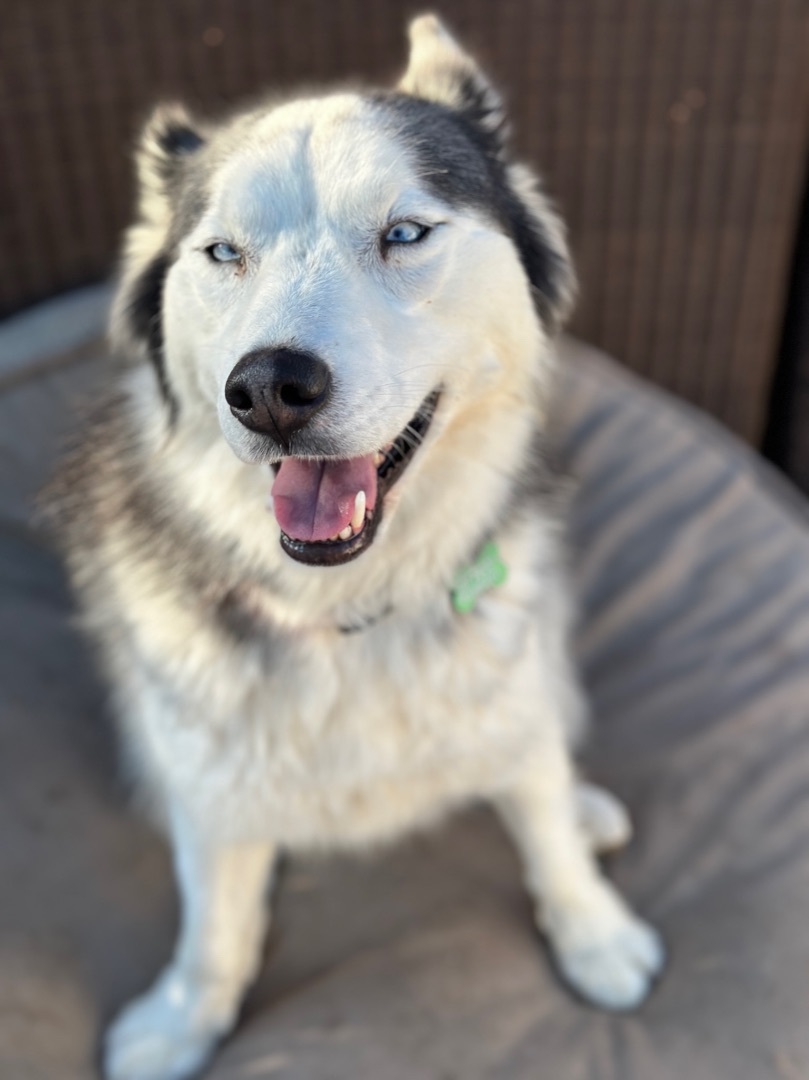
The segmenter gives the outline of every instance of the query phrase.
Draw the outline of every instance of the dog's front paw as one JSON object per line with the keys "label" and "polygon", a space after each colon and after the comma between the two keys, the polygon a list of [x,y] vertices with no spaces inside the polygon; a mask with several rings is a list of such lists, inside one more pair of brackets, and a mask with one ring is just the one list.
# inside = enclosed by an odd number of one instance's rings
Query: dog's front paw
{"label": "dog's front paw", "polygon": [[579,910],[567,910],[544,923],[559,970],[572,989],[593,1004],[614,1011],[633,1010],[644,1001],[665,964],[665,949],[660,935],[650,926],[630,911],[611,889],[606,888],[598,903]]}
{"label": "dog's front paw", "polygon": [[125,1007],[107,1031],[104,1046],[104,1080],[186,1080],[197,1075],[210,1057],[219,1041],[233,1026],[236,1004],[231,993],[225,988],[195,985],[181,974],[168,968],[151,990]]}

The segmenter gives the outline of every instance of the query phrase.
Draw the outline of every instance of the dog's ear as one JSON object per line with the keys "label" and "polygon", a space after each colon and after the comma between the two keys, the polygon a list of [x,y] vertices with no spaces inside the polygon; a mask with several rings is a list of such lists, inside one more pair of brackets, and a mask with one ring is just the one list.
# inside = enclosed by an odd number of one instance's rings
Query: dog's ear
{"label": "dog's ear", "polygon": [[179,204],[188,205],[189,197],[181,197],[189,175],[189,164],[205,145],[208,135],[181,105],[160,105],[148,121],[142,133],[136,156],[138,183],[138,215],[134,224],[127,230],[117,292],[111,311],[110,334],[113,345],[125,352],[146,355],[154,364],[159,383],[167,401],[171,404],[172,398],[163,362],[162,299],[163,287],[172,257],[173,232],[177,225]]}
{"label": "dog's ear", "polygon": [[520,164],[507,164],[505,172],[510,193],[507,216],[511,234],[532,287],[535,304],[545,326],[552,333],[558,332],[566,322],[573,308],[577,291],[577,281],[568,246],[564,223],[542,190],[534,173]]}
{"label": "dog's ear", "polygon": [[410,51],[407,69],[397,88],[405,93],[444,105],[459,112],[485,132],[498,146],[502,146],[507,133],[505,110],[502,99],[473,59],[459,45],[434,14],[426,14],[414,19],[409,26]]}
{"label": "dog's ear", "polygon": [[164,104],[157,107],[148,121],[142,133],[137,153],[137,169],[140,199],[140,211],[143,218],[156,224],[164,223],[168,219],[171,197],[184,173],[188,162],[206,143],[206,134],[201,125],[192,118],[184,106],[177,104]]}
{"label": "dog's ear", "polygon": [[408,66],[398,88],[402,92],[443,106],[458,114],[483,138],[476,139],[489,161],[489,175],[496,185],[494,199],[499,216],[511,235],[533,290],[536,305],[545,326],[553,333],[560,328],[570,312],[576,291],[575,276],[570,260],[563,224],[544,195],[531,171],[511,161],[507,146],[508,131],[503,101],[476,63],[458,44],[435,15],[423,15],[412,21],[409,30],[411,48]]}

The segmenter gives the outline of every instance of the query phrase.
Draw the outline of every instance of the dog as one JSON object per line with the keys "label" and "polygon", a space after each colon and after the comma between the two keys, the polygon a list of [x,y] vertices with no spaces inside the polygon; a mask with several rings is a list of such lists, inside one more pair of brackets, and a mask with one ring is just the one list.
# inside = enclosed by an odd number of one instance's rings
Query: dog
{"label": "dog", "polygon": [[628,839],[629,819],[617,799],[577,778],[573,757],[586,727],[586,705],[568,649],[571,614],[560,497],[543,447],[557,335],[573,303],[575,283],[562,224],[530,171],[510,159],[503,102],[480,69],[433,15],[412,22],[408,68],[395,90],[335,93],[256,105],[217,123],[199,121],[178,105],[159,107],[144,131],[138,155],[140,214],[128,233],[110,328],[121,371],[88,420],[57,481],[60,534],[88,629],[98,644],[131,769],[172,843],[183,917],[174,956],[150,990],[125,1008],[106,1034],[103,1066],[108,1080],[180,1080],[198,1074],[231,1027],[257,968],[268,916],[265,896],[279,851],[374,848],[481,798],[498,811],[521,856],[538,923],[561,975],[578,995],[609,1010],[633,1009],[646,997],[665,960],[658,933],[634,914],[602,874],[595,854]]}

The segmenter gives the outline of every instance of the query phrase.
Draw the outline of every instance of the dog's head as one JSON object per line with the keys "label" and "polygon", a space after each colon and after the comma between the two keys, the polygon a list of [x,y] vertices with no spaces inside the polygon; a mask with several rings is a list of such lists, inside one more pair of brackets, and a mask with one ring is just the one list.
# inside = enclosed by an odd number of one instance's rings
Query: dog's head
{"label": "dog's head", "polygon": [[153,362],[171,423],[205,425],[215,421],[234,453],[246,463],[269,463],[274,467],[273,503],[284,549],[301,563],[336,564],[354,557],[371,545],[380,521],[419,470],[419,458],[471,410],[494,423],[502,408],[533,397],[546,341],[567,313],[574,285],[562,229],[528,172],[508,161],[502,103],[475,64],[432,15],[412,23],[409,68],[394,92],[343,93],[252,109],[218,125],[199,124],[179,107],[159,108],[144,132],[140,154],[141,218],[130,231],[113,324],[114,339],[130,353],[136,348]]}

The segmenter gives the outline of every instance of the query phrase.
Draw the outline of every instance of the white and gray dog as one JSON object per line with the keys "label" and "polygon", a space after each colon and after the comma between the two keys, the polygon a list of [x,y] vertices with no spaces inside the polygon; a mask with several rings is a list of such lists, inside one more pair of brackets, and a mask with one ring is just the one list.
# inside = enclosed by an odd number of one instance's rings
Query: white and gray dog
{"label": "white and gray dog", "polygon": [[122,1012],[105,1039],[105,1070],[110,1080],[180,1080],[198,1071],[233,1024],[259,960],[267,918],[266,894],[273,861],[281,850],[369,849],[482,796],[499,811],[520,852],[537,919],[563,977],[581,996],[609,1009],[631,1009],[643,1000],[664,959],[658,935],[632,913],[600,871],[593,853],[626,840],[630,826],[614,798],[577,780],[571,754],[583,730],[586,710],[568,652],[569,602],[558,517],[538,455],[554,361],[554,336],[572,303],[573,279],[562,227],[527,170],[508,159],[501,102],[476,65],[432,15],[413,22],[408,69],[395,91],[332,94],[255,107],[219,124],[198,123],[178,107],[160,108],[146,128],[139,155],[140,216],[129,232],[112,324],[113,342],[124,360],[116,390],[97,406],[56,485],[62,535],[89,629],[99,643],[132,767],[171,837],[182,904],[181,931],[173,958],[151,989]]}

